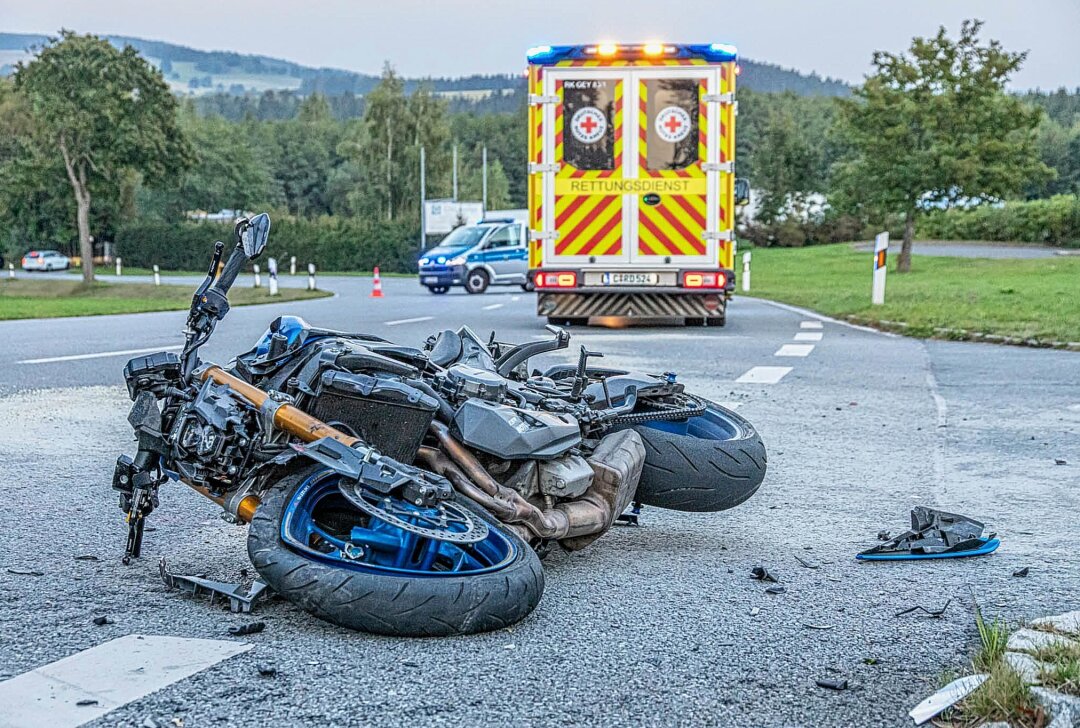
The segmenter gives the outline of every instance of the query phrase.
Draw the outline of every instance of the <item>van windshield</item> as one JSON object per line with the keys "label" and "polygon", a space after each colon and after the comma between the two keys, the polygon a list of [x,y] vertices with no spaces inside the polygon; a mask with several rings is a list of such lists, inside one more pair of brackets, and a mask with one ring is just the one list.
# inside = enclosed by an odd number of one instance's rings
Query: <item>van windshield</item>
{"label": "van windshield", "polygon": [[457,249],[473,247],[480,242],[487,233],[491,230],[491,226],[462,226],[453,230],[439,242],[437,247],[440,249]]}

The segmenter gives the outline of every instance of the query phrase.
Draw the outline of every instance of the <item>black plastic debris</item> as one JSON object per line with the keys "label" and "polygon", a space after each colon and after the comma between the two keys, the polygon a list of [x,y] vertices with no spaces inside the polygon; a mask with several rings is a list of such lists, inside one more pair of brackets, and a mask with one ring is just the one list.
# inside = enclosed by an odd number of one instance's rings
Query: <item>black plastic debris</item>
{"label": "black plastic debris", "polygon": [[29,576],[39,577],[44,575],[44,573],[36,570],[17,568],[8,568],[7,572],[14,575]]}
{"label": "black plastic debris", "polygon": [[782,594],[786,592],[786,588],[781,585],[777,584],[764,589],[767,594],[777,595]]}
{"label": "black plastic debris", "polygon": [[211,605],[215,604],[219,596],[227,599],[232,612],[250,613],[257,602],[266,597],[270,593],[266,583],[256,578],[248,589],[244,589],[242,583],[228,583],[211,580],[201,576],[190,576],[174,574],[168,570],[166,561],[163,556],[159,562],[159,573],[167,589],[176,589],[192,595],[209,594]]}
{"label": "black plastic debris", "polygon": [[1058,465],[1067,465],[1067,460],[1060,458],[1055,458],[1055,464]]}
{"label": "black plastic debris", "polygon": [[103,626],[114,623],[112,620],[106,616],[100,616],[93,618],[92,623],[97,626]]}
{"label": "black plastic debris", "polygon": [[277,674],[277,668],[270,666],[258,666],[257,668],[258,674],[262,677],[275,677]]}
{"label": "black plastic debris", "polygon": [[761,566],[757,566],[752,569],[751,576],[755,579],[770,582],[777,582],[778,580],[765,568]]}
{"label": "black plastic debris", "polygon": [[87,554],[83,555],[78,555],[73,558],[77,561],[100,561],[100,558],[98,556],[91,554]]}
{"label": "black plastic debris", "polygon": [[818,687],[836,691],[842,691],[848,689],[848,681],[844,678],[823,678],[815,680]]}
{"label": "black plastic debris", "polygon": [[1015,577],[1024,577],[1028,576],[1030,569],[1029,567],[1024,567],[1015,571],[1011,574]]}
{"label": "black plastic debris", "polygon": [[857,558],[867,560],[893,560],[958,557],[979,555],[992,552],[1000,543],[993,534],[983,537],[984,524],[969,517],[917,505],[910,513],[911,529],[897,536],[858,554]]}
{"label": "black plastic debris", "polygon": [[236,627],[232,627],[228,630],[230,634],[237,636],[256,634],[264,631],[266,624],[263,622],[254,622]]}
{"label": "black plastic debris", "polygon": [[877,535],[877,539],[881,541],[888,541],[891,537],[890,531],[884,530],[880,530]]}
{"label": "black plastic debris", "polygon": [[804,567],[810,569],[819,569],[819,564],[807,561],[803,559],[797,555],[793,556],[797,562]]}
{"label": "black plastic debris", "polygon": [[76,705],[82,707],[98,705],[99,701],[94,699],[85,699],[77,701]]}
{"label": "black plastic debris", "polygon": [[938,609],[931,609],[920,605],[916,605],[898,612],[894,616],[899,617],[911,613],[920,611],[933,618],[941,618],[947,609],[951,602],[950,598]]}

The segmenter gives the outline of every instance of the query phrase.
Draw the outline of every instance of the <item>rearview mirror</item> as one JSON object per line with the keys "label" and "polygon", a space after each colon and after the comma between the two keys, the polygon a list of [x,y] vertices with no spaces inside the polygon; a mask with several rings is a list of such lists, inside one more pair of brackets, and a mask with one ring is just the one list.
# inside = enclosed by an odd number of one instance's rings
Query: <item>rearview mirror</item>
{"label": "rearview mirror", "polygon": [[245,222],[241,222],[240,241],[246,256],[249,260],[257,259],[266,247],[270,228],[270,218],[266,213],[262,213]]}
{"label": "rearview mirror", "polygon": [[745,178],[736,178],[734,188],[734,202],[736,206],[745,206],[750,204],[751,198],[751,192],[749,180]]}

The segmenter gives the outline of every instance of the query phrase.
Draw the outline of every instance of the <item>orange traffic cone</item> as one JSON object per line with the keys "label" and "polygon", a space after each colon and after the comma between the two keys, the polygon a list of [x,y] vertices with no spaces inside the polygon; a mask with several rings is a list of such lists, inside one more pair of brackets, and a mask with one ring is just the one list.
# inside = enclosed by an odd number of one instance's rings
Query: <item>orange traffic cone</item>
{"label": "orange traffic cone", "polygon": [[379,268],[378,266],[373,269],[373,289],[369,297],[378,298],[383,297]]}

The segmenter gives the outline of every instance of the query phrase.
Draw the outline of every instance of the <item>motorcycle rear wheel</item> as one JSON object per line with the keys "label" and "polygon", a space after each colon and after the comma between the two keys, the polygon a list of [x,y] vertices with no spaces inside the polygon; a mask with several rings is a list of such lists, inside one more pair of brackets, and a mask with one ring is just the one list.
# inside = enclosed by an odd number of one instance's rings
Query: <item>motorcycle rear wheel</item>
{"label": "motorcycle rear wheel", "polygon": [[700,416],[681,421],[654,421],[633,427],[644,440],[646,457],[635,499],[644,504],[678,511],[707,512],[725,510],[741,504],[757,491],[766,473],[767,456],[761,437],[749,422],[737,414],[709,401],[706,412]]}
{"label": "motorcycle rear wheel", "polygon": [[[442,636],[468,634],[507,627],[527,616],[539,602],[545,584],[542,568],[535,552],[516,535],[500,528],[496,520],[470,501],[459,499],[456,503],[487,523],[488,535],[484,541],[464,548],[444,541],[431,544],[439,554],[434,563],[422,567],[417,556],[427,547],[410,533],[395,534],[392,526],[371,518],[339,496],[335,483],[336,474],[320,465],[312,465],[295,470],[268,490],[251,522],[248,539],[249,556],[257,571],[275,592],[319,618],[350,629],[395,636]],[[392,550],[383,564],[366,564],[361,557],[353,565],[329,553],[324,556],[286,543],[286,536],[295,540],[297,508],[311,521],[309,532],[321,548],[332,548],[319,537],[329,531],[374,534],[376,543],[357,548],[374,550],[400,536],[410,551],[395,558]],[[324,499],[317,503],[300,503],[309,496]]]}

